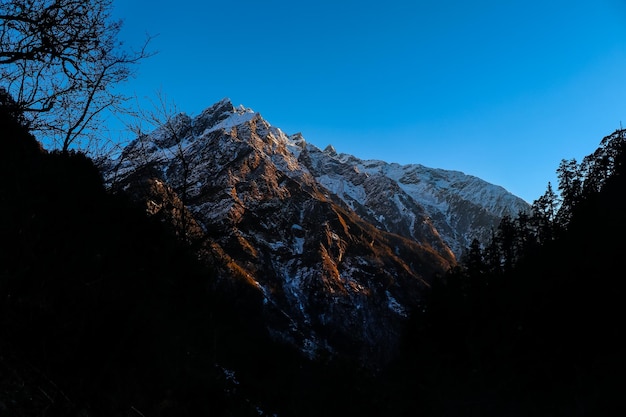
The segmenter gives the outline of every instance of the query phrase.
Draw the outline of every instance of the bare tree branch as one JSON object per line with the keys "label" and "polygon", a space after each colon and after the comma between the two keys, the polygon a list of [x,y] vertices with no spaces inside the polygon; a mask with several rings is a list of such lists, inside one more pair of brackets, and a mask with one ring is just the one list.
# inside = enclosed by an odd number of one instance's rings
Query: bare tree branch
{"label": "bare tree branch", "polygon": [[0,8],[0,86],[14,98],[18,106],[26,115],[32,129],[41,132],[47,145],[66,151],[84,139],[88,142],[98,137],[97,128],[101,122],[101,116],[106,109],[119,110],[128,98],[113,91],[113,87],[130,79],[134,74],[134,67],[142,60],[152,55],[147,49],[151,38],[147,37],[140,49],[135,51],[125,50],[117,39],[122,23],[111,19],[112,0],[1,0]]}

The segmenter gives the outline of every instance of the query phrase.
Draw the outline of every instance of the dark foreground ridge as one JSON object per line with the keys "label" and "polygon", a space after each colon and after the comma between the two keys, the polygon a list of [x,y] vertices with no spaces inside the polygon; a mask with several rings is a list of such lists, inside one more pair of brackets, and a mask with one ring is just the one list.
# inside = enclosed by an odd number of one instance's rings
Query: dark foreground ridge
{"label": "dark foreground ridge", "polygon": [[619,415],[625,366],[622,344],[624,308],[620,287],[624,242],[618,238],[626,234],[624,131],[606,138],[586,176],[576,174],[579,170],[562,166],[561,177],[569,179],[564,189],[564,209],[541,228],[543,235],[524,234],[521,219],[501,225],[493,248],[473,248],[467,263],[431,287],[424,310],[414,312],[402,330],[401,349],[386,367],[373,374],[348,356],[309,358],[271,337],[263,320],[263,298],[250,285],[235,279],[228,285],[215,285],[214,271],[198,259],[198,248],[180,238],[160,215],[149,216],[127,196],[108,192],[91,160],[78,153],[44,152],[12,108],[10,98],[2,94],[0,104],[0,415],[14,416],[344,416],[562,416]]}

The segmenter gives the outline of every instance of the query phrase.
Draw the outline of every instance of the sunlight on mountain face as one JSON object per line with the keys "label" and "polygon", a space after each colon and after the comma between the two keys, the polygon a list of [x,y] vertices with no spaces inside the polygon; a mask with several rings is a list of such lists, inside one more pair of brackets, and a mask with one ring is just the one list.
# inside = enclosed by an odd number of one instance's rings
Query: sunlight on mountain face
{"label": "sunlight on mountain face", "polygon": [[[427,168],[420,165],[404,166],[377,161],[362,161],[350,155],[337,153],[331,145],[322,151],[297,134],[289,137],[251,110],[223,99],[194,118],[178,115],[175,123],[165,125],[131,143],[104,173],[109,182],[121,188],[134,179],[130,175],[149,163],[150,174],[167,182],[172,189],[185,191],[185,204],[205,233],[206,246],[211,247],[223,276],[235,275],[262,293],[267,311],[275,309],[287,317],[286,321],[270,323],[273,330],[296,342],[301,349],[336,350],[353,343],[375,346],[397,344],[397,329],[421,300],[435,277],[451,267],[472,238],[486,240],[503,215],[528,208],[526,204],[503,189],[458,172]],[[363,356],[361,360],[375,362],[389,354],[379,350],[376,357]]]}

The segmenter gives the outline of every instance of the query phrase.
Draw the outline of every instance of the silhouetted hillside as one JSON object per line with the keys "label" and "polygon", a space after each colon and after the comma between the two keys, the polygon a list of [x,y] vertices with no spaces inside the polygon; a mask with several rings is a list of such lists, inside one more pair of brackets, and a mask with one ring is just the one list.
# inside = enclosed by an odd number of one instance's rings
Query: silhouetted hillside
{"label": "silhouetted hillside", "polygon": [[254,408],[229,391],[229,381],[213,361],[219,337],[229,331],[227,345],[251,343],[252,334],[243,326],[233,333],[231,326],[240,325],[239,313],[228,305],[229,299],[218,299],[208,290],[211,273],[197,261],[195,254],[177,240],[165,225],[147,217],[144,212],[122,196],[112,196],[105,191],[99,172],[87,157],[77,153],[48,153],[43,151],[16,114],[11,113],[11,99],[3,95],[0,110],[1,149],[0,154],[0,333],[0,414],[13,416],[48,415],[89,415],[99,416],[132,415],[134,410],[145,415],[195,415],[199,412],[223,414],[227,411],[243,415],[254,412]]}

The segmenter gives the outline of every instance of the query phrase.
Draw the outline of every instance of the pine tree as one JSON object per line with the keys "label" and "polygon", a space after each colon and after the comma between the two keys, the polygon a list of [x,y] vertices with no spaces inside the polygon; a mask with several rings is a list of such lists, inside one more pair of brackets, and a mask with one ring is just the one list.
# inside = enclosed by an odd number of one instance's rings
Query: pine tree
{"label": "pine tree", "polygon": [[559,182],[558,188],[562,199],[562,203],[559,209],[558,216],[560,226],[567,226],[571,218],[573,207],[579,202],[582,195],[583,177],[581,166],[577,163],[576,159],[567,160],[563,159],[556,171]]}
{"label": "pine tree", "polygon": [[531,220],[535,228],[537,243],[542,244],[551,240],[555,237],[556,220],[560,202],[559,196],[553,191],[551,183],[548,182],[547,188],[544,194],[532,203],[532,209]]}
{"label": "pine tree", "polygon": [[517,258],[518,246],[517,242],[518,232],[515,222],[510,216],[504,216],[499,225],[496,236],[496,240],[499,246],[502,257],[502,264],[505,272],[510,271],[513,267]]}

